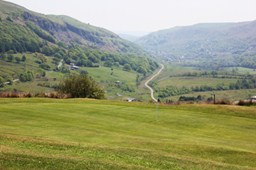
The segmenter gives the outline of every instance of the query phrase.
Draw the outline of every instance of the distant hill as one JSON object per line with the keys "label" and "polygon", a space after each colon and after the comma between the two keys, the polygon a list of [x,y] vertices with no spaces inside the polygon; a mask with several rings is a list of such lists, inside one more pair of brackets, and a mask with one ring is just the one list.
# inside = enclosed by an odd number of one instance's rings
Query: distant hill
{"label": "distant hill", "polygon": [[126,40],[133,42],[139,39],[139,36],[137,36],[126,34],[119,34],[120,37]]}
{"label": "distant hill", "polygon": [[190,26],[181,27],[177,27],[152,33],[137,40],[136,43],[140,45],[152,54],[166,58],[172,61],[176,61],[189,63],[207,67],[215,63],[215,65],[224,66],[237,66],[237,65],[256,68],[256,21],[250,21],[252,22],[229,23],[220,23],[198,24]]}

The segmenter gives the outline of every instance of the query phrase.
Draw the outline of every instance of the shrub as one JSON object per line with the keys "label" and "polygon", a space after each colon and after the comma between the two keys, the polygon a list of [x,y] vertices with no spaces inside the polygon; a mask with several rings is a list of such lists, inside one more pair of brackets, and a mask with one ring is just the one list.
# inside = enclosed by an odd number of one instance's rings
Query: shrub
{"label": "shrub", "polygon": [[64,79],[59,85],[59,90],[61,93],[68,94],[73,98],[88,98],[103,99],[104,97],[104,92],[100,87],[92,78],[87,75],[81,74],[83,75],[72,75]]}
{"label": "shrub", "polygon": [[226,99],[222,99],[217,101],[216,102],[215,104],[230,105],[232,103],[228,100]]}
{"label": "shrub", "polygon": [[237,105],[242,106],[247,106],[256,105],[256,103],[253,103],[252,100],[240,100],[237,104]]}

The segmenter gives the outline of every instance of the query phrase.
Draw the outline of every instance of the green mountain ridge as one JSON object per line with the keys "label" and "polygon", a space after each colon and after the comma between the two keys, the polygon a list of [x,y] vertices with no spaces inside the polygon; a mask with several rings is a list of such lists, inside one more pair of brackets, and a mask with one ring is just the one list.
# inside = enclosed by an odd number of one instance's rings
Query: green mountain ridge
{"label": "green mountain ridge", "polygon": [[256,67],[256,21],[249,21],[251,22],[229,23],[216,23],[198,24],[190,26],[181,27],[177,27],[152,33],[137,40],[136,43],[140,45],[152,54],[167,58],[172,61],[178,61],[180,62],[209,67],[207,63],[225,66],[242,66],[254,68]]}
{"label": "green mountain ridge", "polygon": [[[40,29],[47,32],[57,41],[63,42],[68,45],[70,45],[73,43],[92,48],[96,48],[109,51],[126,53],[130,52],[134,52],[142,54],[144,50],[142,50],[135,45],[127,41],[122,39],[117,35],[105,29],[96,27],[86,24],[67,16],[63,16],[45,15],[36,13],[14,4],[4,1],[0,1],[1,5],[0,10],[1,18],[2,22],[7,21],[5,20],[12,21],[15,26],[26,26],[29,22],[33,24]],[[48,39],[46,39],[41,36],[42,39],[48,41]]]}
{"label": "green mountain ridge", "polygon": [[[88,69],[93,75],[97,75],[97,81],[102,82],[103,86],[108,86],[115,81],[123,80],[121,76],[130,71],[134,80],[132,88],[136,88],[135,83],[136,74],[141,79],[155,70],[159,66],[156,62],[152,60],[152,57],[137,45],[131,42],[124,40],[114,33],[105,29],[86,24],[67,16],[47,15],[40,14],[29,10],[15,4],[0,0],[0,85],[4,85],[1,82],[11,82],[8,80],[13,80],[18,79],[22,76],[27,75],[34,77],[38,84],[45,86],[45,81],[52,80],[59,80],[66,74],[74,72],[78,73],[82,71],[86,73]],[[99,72],[109,68],[109,76],[106,78],[101,76]],[[78,70],[69,70],[72,64],[81,68]],[[23,88],[15,87],[15,90],[27,90],[27,88]],[[126,88],[126,84],[129,80],[123,82],[125,89],[131,89],[131,87]],[[48,87],[56,86],[56,81],[54,84],[46,85]],[[41,89],[34,85],[31,89],[36,88]],[[118,76],[113,73],[115,69]],[[34,82],[30,77],[28,80]],[[42,75],[50,76],[45,78]],[[106,72],[101,74],[106,76]],[[98,69],[100,66],[105,68]]]}

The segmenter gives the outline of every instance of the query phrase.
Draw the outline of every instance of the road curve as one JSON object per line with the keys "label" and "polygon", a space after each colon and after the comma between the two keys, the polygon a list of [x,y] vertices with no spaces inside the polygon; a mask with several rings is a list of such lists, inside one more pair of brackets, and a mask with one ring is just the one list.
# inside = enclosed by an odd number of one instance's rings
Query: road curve
{"label": "road curve", "polygon": [[164,65],[162,64],[160,64],[161,66],[160,70],[154,75],[152,77],[146,81],[144,85],[150,90],[152,101],[153,99],[156,103],[157,101],[157,100],[154,96],[154,90],[147,84],[151,81],[161,73],[164,68]]}

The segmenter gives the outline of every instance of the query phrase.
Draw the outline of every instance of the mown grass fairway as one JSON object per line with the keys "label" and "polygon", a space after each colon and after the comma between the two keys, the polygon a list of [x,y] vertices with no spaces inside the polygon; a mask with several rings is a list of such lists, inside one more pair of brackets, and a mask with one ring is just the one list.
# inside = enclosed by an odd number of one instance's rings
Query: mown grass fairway
{"label": "mown grass fairway", "polygon": [[137,103],[127,103],[81,99],[58,100],[54,99],[0,99],[0,169],[124,169],[226,169],[256,169],[256,107],[250,107],[199,105],[159,106],[153,104]]}

